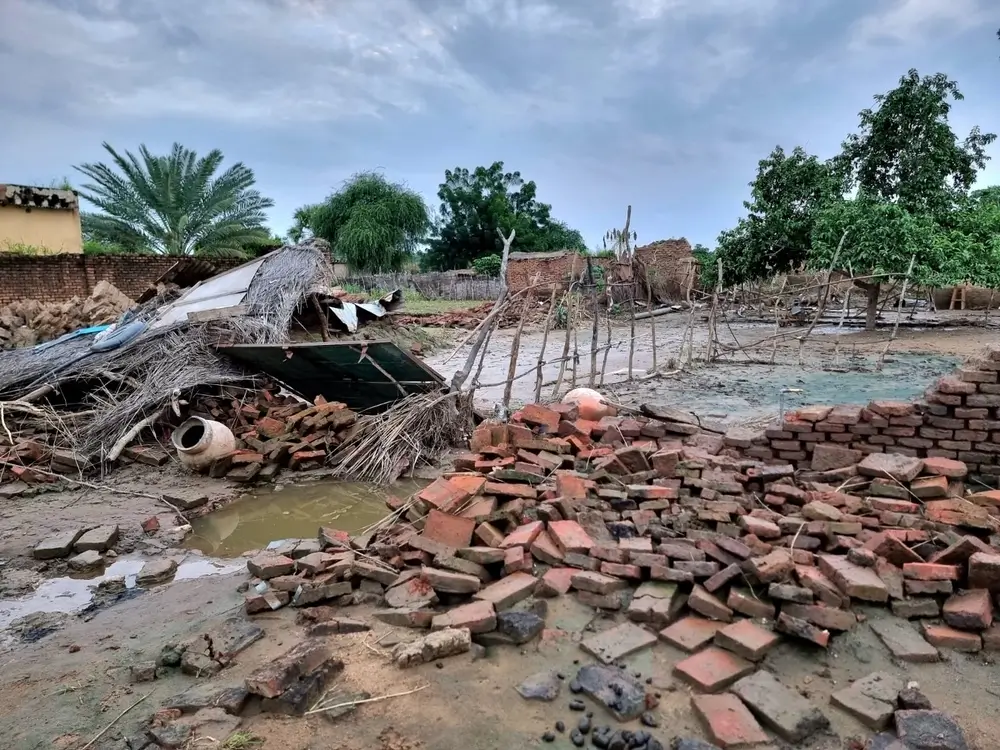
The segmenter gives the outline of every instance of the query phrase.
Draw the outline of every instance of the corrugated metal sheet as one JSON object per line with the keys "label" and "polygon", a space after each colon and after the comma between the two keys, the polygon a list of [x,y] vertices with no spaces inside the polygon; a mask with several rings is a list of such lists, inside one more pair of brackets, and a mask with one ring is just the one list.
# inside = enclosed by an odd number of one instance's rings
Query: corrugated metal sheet
{"label": "corrugated metal sheet", "polygon": [[321,395],[328,400],[343,402],[356,411],[380,411],[406,395],[435,391],[444,387],[444,378],[421,360],[406,352],[390,341],[336,341],[277,345],[239,345],[219,347],[220,352],[240,362],[250,369],[266,373],[309,400]]}

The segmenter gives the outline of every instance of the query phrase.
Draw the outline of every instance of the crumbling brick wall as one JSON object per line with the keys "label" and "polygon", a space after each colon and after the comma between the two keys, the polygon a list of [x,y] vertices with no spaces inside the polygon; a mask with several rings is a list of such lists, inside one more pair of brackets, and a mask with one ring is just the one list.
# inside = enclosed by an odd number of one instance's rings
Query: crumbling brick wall
{"label": "crumbling brick wall", "polygon": [[[45,256],[0,255],[0,305],[24,299],[36,299],[43,302],[63,302],[75,296],[87,297],[99,281],[106,280],[132,299],[136,298],[158,278],[181,259],[162,256],[88,256],[76,254]],[[213,260],[213,264],[221,270],[239,265],[243,260]]]}
{"label": "crumbling brick wall", "polygon": [[965,462],[979,481],[996,486],[1000,480],[1000,349],[991,349],[980,358],[970,360],[953,375],[942,378],[926,390],[922,401],[916,402],[873,401],[867,405],[810,406],[788,413],[782,422],[765,431],[746,452],[749,456],[763,460],[793,464],[798,468],[822,471],[845,467],[860,460],[865,454],[881,452],[913,456],[955,459]]}
{"label": "crumbling brick wall", "polygon": [[[685,238],[658,241],[635,249],[636,255],[648,272],[655,296],[661,300],[683,300],[696,280],[695,263],[690,244]],[[548,295],[554,283],[560,291],[567,289],[571,279],[580,277],[587,269],[586,258],[573,251],[565,251],[557,253],[524,253],[512,252],[508,262],[507,278],[509,290],[514,293],[532,285],[537,275],[539,285],[537,294]],[[606,275],[610,273],[615,261],[609,258],[592,257],[591,263],[601,267]]]}

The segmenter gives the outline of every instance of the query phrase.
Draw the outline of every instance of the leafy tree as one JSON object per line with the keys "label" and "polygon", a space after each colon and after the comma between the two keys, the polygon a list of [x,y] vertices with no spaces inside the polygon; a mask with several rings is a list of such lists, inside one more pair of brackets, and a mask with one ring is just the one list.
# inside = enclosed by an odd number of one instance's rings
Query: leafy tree
{"label": "leafy tree", "polygon": [[718,256],[723,260],[725,283],[740,283],[768,277],[789,271],[805,262],[810,249],[813,229],[818,211],[841,197],[843,180],[834,163],[821,161],[800,147],[795,147],[789,155],[779,146],[759,163],[757,176],[751,184],[751,200],[743,203],[749,214],[739,221],[736,227],[721,233],[718,242]]}
{"label": "leafy tree", "polygon": [[550,252],[566,249],[587,250],[580,232],[551,217],[551,206],[537,201],[537,187],[533,181],[525,181],[519,172],[504,172],[504,163],[498,161],[487,167],[478,167],[471,171],[462,167],[445,171],[445,181],[439,186],[440,214],[436,234],[421,260],[427,269],[444,269],[466,267],[475,259],[487,255],[502,253],[502,244],[497,229],[506,234],[516,229],[516,250],[528,252]]}
{"label": "leafy tree", "polygon": [[301,206],[293,213],[293,224],[287,233],[289,240],[294,243],[299,243],[305,239],[312,236],[312,231],[311,227],[312,217],[319,204]]}
{"label": "leafy tree", "polygon": [[718,277],[718,256],[709,248],[697,242],[692,249],[692,254],[699,265],[697,286],[703,290],[712,289],[717,285]]}
{"label": "leafy tree", "polygon": [[223,159],[222,151],[214,150],[202,157],[176,143],[167,156],[156,156],[141,144],[137,155],[129,152],[120,154],[105,142],[104,147],[112,159],[112,164],[96,163],[74,167],[92,181],[80,187],[79,194],[98,209],[100,213],[84,213],[82,217],[85,239],[117,246],[129,251],[146,251],[167,255],[245,255],[247,247],[253,247],[268,239],[265,211],[274,203],[252,188],[255,182],[253,171],[239,162],[217,175]]}
{"label": "leafy tree", "polygon": [[1000,186],[992,186],[970,194],[950,216],[946,226],[940,226],[934,238],[939,265],[929,275],[928,282],[936,286],[945,286],[965,281],[993,289],[1000,288]]}
{"label": "leafy tree", "polygon": [[913,259],[911,282],[926,283],[941,265],[940,244],[937,240],[938,227],[930,216],[910,212],[899,204],[868,196],[835,202],[818,213],[813,233],[809,265],[815,269],[849,269],[857,279],[853,282],[867,292],[866,329],[874,331],[877,319],[879,294],[883,283],[905,275]]}
{"label": "leafy tree", "polygon": [[502,256],[494,254],[474,259],[472,265],[479,275],[494,277],[499,276],[502,265]]}
{"label": "leafy tree", "polygon": [[961,141],[947,122],[953,102],[964,98],[955,82],[942,73],[922,77],[912,68],[892,91],[874,96],[877,107],[860,111],[860,132],[849,136],[843,145],[843,152],[838,160],[844,169],[850,187],[856,187],[860,193],[899,203],[907,211],[944,216],[971,188],[977,175],[988,159],[984,149],[997,138],[995,134],[981,132],[977,126]]}
{"label": "leafy tree", "polygon": [[295,242],[307,233],[328,241],[336,258],[346,263],[352,270],[366,272],[399,271],[412,258],[429,227],[428,209],[419,194],[374,172],[362,172],[347,180],[341,189],[319,204],[303,206],[295,212],[295,224],[288,234]]}

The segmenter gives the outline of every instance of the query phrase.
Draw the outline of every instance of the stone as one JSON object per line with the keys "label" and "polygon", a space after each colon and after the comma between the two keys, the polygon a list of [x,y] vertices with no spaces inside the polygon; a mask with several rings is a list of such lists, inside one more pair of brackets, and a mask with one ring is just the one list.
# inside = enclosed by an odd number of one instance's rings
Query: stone
{"label": "stone", "polygon": [[507,610],[497,613],[497,624],[496,631],[499,636],[503,636],[505,641],[514,645],[519,645],[529,642],[541,633],[545,626],[545,621],[543,617],[535,612]]}
{"label": "stone", "polygon": [[68,564],[71,569],[78,571],[84,571],[93,569],[102,566],[104,562],[102,556],[98,551],[91,549],[75,555],[68,560]]}
{"label": "stone", "polygon": [[297,675],[280,695],[261,699],[260,708],[262,712],[280,714],[290,716],[302,716],[320,699],[334,679],[343,669],[343,661],[331,658],[312,671]]}
{"label": "stone", "polygon": [[75,542],[84,534],[82,530],[78,529],[57,534],[41,541],[32,549],[32,556],[39,560],[47,560],[67,557],[73,549]]}
{"label": "stone", "polygon": [[295,568],[295,562],[289,557],[281,555],[265,552],[247,561],[247,567],[250,573],[263,580],[268,580],[281,576],[292,574]]}
{"label": "stone", "polygon": [[473,594],[481,590],[481,582],[478,577],[466,574],[429,567],[422,567],[421,572],[421,578],[437,592],[456,594]]}
{"label": "stone", "polygon": [[136,584],[140,586],[146,586],[165,582],[172,578],[177,569],[177,562],[169,558],[156,559],[145,562],[136,577]]}
{"label": "stone", "polygon": [[952,717],[939,711],[916,710],[902,710],[895,713],[896,730],[898,737],[907,750],[970,750],[960,727]]}
{"label": "stone", "polygon": [[394,663],[401,668],[406,668],[467,652],[471,650],[471,634],[469,629],[446,629],[435,632],[411,642],[398,644],[393,650],[391,654]]}
{"label": "stone", "polygon": [[157,664],[155,660],[150,660],[133,664],[130,668],[130,682],[135,683],[151,682],[156,679]]}
{"label": "stone", "polygon": [[688,608],[708,618],[725,622],[731,622],[734,612],[718,598],[699,585],[695,585],[687,601]]}
{"label": "stone", "polygon": [[496,629],[497,619],[492,603],[484,601],[474,601],[467,604],[459,606],[439,615],[434,616],[431,625],[432,630],[439,630],[447,628],[467,628],[472,634],[485,633]]}
{"label": "stone", "polygon": [[899,692],[897,701],[900,709],[905,710],[932,710],[933,707],[929,699],[916,687],[907,687]]}
{"label": "stone", "polygon": [[818,560],[820,570],[834,582],[841,591],[851,597],[872,602],[883,603],[887,601],[889,596],[887,587],[874,570],[856,565],[850,562],[844,557],[833,555],[819,555]]}
{"label": "stone", "polygon": [[705,692],[713,693],[724,689],[739,679],[753,672],[755,668],[754,664],[718,647],[712,646],[690,656],[675,665],[674,673],[689,683]]}
{"label": "stone", "polygon": [[903,689],[903,680],[888,673],[876,672],[856,681],[849,686],[833,693],[831,697],[831,703],[852,715],[868,728],[877,731],[886,728],[892,720],[899,691]]}
{"label": "stone", "polygon": [[741,699],[760,722],[784,740],[791,743],[799,743],[829,727],[829,721],[825,715],[797,692],[780,683],[770,671],[761,670],[739,680],[731,688],[731,692]]}
{"label": "stone", "polygon": [[220,708],[232,716],[239,716],[243,709],[249,696],[249,693],[243,683],[219,686],[212,684],[205,684],[195,685],[179,694],[167,699],[160,706],[165,709],[176,709],[185,714],[191,714],[205,708]]}
{"label": "stone", "polygon": [[919,475],[924,465],[921,459],[893,453],[870,453],[858,463],[858,473],[864,477],[883,478],[888,477],[906,485]]}
{"label": "stone", "polygon": [[943,618],[948,625],[956,629],[980,631],[988,629],[992,625],[993,619],[993,610],[990,592],[984,589],[974,589],[953,595],[946,600],[942,608]]}
{"label": "stone", "polygon": [[475,593],[472,598],[491,602],[498,612],[524,600],[532,594],[538,582],[532,575],[522,572],[517,572],[484,587]]}
{"label": "stone", "polygon": [[646,709],[646,698],[644,685],[632,675],[619,668],[605,665],[586,665],[579,669],[574,681],[581,691],[593,700],[600,704],[618,720],[623,722],[637,719]]}
{"label": "stone", "polygon": [[916,663],[924,663],[935,662],[940,659],[940,655],[936,648],[930,644],[907,622],[893,618],[886,618],[872,621],[871,628],[894,656],[902,661]]}
{"label": "stone", "polygon": [[101,552],[105,552],[113,547],[119,541],[119,527],[116,525],[108,525],[95,528],[88,531],[78,538],[74,545],[74,549],[78,552],[94,551]]}
{"label": "stone", "polygon": [[515,688],[524,699],[548,702],[555,700],[560,694],[563,681],[555,671],[546,671],[537,673],[528,677]]}
{"label": "stone", "polygon": [[310,627],[307,632],[307,637],[325,637],[334,635],[348,634],[369,631],[371,626],[361,621],[348,618],[341,618],[336,617],[320,622]]}
{"label": "stone", "polygon": [[750,620],[740,620],[723,628],[716,633],[714,639],[715,644],[738,655],[750,661],[757,662],[762,660],[769,650],[780,641],[780,637],[774,633],[759,626]]}
{"label": "stone", "polygon": [[657,641],[657,636],[642,627],[630,622],[626,622],[584,639],[580,644],[581,649],[605,664],[616,663],[626,656],[640,650],[654,645]]}
{"label": "stone", "polygon": [[711,740],[724,750],[731,748],[744,748],[767,742],[769,738],[741,700],[734,695],[727,693],[720,695],[712,695],[692,696],[691,701],[695,713],[703,723]]}

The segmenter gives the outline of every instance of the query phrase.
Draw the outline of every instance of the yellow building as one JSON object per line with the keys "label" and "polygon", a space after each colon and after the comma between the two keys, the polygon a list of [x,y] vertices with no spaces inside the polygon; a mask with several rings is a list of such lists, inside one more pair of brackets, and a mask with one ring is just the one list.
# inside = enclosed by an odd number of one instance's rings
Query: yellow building
{"label": "yellow building", "polygon": [[66,253],[79,254],[83,252],[79,200],[77,194],[72,190],[0,184],[0,253],[9,252],[48,254]]}

